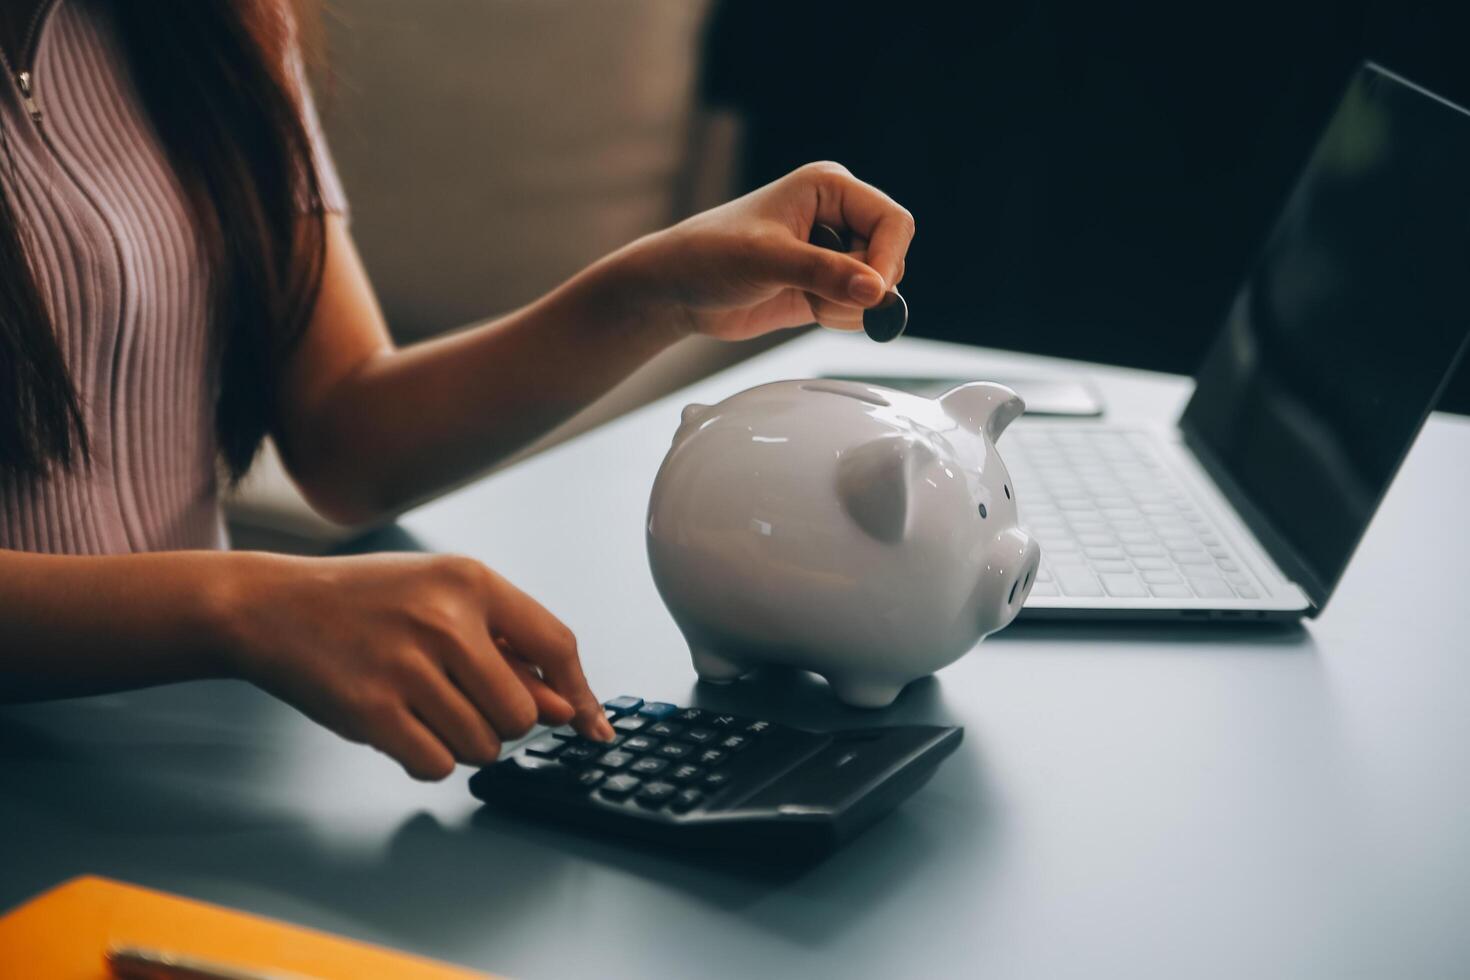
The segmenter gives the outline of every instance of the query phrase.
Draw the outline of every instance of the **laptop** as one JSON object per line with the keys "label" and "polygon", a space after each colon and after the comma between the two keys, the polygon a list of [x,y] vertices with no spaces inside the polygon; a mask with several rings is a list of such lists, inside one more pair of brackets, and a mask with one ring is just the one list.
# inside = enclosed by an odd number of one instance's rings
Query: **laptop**
{"label": "laptop", "polygon": [[1470,330],[1470,113],[1371,62],[1357,69],[1195,377],[1196,390],[1176,425],[1154,428],[1024,419],[1007,433],[1002,450],[1018,493],[1021,524],[1041,541],[1043,560],[1023,617],[1285,619],[1316,615],[1324,608],[1400,465],[1466,348]]}

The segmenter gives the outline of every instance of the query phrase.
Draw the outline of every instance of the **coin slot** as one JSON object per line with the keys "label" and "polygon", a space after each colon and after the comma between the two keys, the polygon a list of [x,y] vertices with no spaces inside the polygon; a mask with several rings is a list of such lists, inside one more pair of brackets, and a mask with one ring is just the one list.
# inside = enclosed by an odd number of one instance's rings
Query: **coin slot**
{"label": "coin slot", "polygon": [[852,399],[883,407],[888,407],[892,404],[879,393],[870,389],[859,388],[837,383],[819,382],[802,383],[801,390],[832,394]]}

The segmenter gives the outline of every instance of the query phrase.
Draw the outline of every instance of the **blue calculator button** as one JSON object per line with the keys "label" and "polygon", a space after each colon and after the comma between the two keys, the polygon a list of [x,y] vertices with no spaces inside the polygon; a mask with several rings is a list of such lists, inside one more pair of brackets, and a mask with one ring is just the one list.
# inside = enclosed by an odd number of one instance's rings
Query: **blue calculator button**
{"label": "blue calculator button", "polygon": [[630,696],[620,696],[604,703],[603,707],[612,713],[626,713],[635,711],[645,703],[642,699]]}
{"label": "blue calculator button", "polygon": [[662,702],[649,702],[644,704],[638,713],[643,716],[655,720],[661,720],[671,717],[679,710],[678,706]]}

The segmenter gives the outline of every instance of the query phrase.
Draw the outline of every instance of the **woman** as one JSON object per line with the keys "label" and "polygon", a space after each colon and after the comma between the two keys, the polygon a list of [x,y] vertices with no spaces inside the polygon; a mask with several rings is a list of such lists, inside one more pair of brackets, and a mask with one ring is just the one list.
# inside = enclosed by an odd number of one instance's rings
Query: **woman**
{"label": "woman", "polygon": [[[343,200],[303,85],[287,0],[25,0],[0,7],[0,45],[11,84],[0,86],[0,132],[5,137],[0,222],[0,701],[67,696],[205,677],[244,677],[346,737],[386,751],[417,779],[444,778],[457,762],[484,764],[538,720],[606,739],[612,733],[580,670],[575,638],[553,615],[484,565],[460,557],[399,555],[312,559],[224,551],[217,471],[239,478],[267,434],[275,436],[294,479],[319,511],[345,523],[385,516],[502,458],[579,410],[664,347],[694,332],[734,340],[812,321],[847,330],[901,277],[913,221],[906,211],[835,164],[811,164],[760,190],[619,249],[531,305],[477,329],[394,350],[342,215]],[[805,243],[816,220],[851,231],[860,250],[844,256]]]}

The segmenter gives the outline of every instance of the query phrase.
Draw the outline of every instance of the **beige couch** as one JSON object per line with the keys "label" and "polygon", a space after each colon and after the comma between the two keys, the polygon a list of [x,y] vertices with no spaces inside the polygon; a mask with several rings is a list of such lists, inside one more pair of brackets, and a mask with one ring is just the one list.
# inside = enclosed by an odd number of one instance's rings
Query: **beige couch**
{"label": "beige couch", "polygon": [[[696,0],[336,0],[326,23],[333,75],[316,83],[324,121],[350,200],[353,230],[395,334],[404,342],[482,319],[525,303],[605,252],[728,195],[736,131],[732,121],[702,113],[696,103],[697,54],[708,3]],[[269,452],[228,506],[236,546],[313,550],[344,534],[311,513]],[[770,345],[731,345],[695,339],[666,353],[529,451],[536,451]]]}

